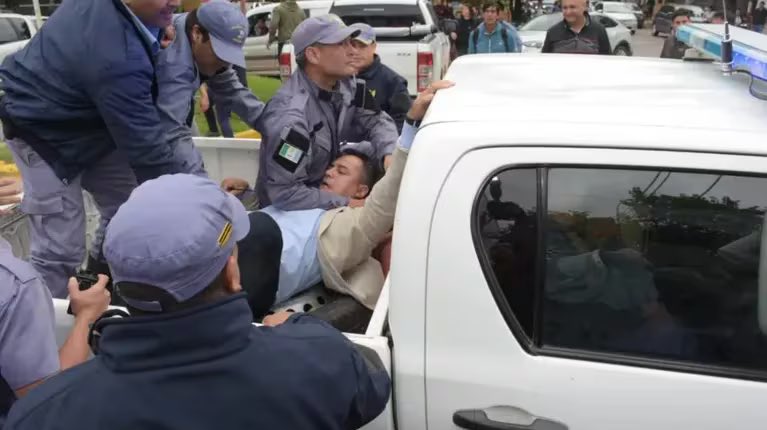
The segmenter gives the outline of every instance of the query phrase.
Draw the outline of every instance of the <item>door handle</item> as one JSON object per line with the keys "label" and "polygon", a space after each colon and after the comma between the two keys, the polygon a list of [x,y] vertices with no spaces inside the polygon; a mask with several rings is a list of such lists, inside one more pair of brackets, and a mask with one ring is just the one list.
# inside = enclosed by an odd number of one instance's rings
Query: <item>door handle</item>
{"label": "door handle", "polygon": [[[534,416],[519,408],[502,406],[485,409],[469,409],[456,411],[453,415],[453,423],[460,428],[471,430],[568,430],[567,426],[559,422]],[[530,424],[521,424],[508,421],[520,421],[527,422]]]}

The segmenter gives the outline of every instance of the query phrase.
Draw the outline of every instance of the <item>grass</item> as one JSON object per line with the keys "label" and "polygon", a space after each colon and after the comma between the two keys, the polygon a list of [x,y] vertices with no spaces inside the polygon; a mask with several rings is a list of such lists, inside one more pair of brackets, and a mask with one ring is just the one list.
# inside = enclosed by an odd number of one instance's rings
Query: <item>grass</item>
{"label": "grass", "polygon": [[[279,79],[249,74],[248,79],[249,88],[261,101],[266,102],[272,97],[281,86],[281,82]],[[195,108],[195,119],[202,136],[207,134],[209,130],[203,113],[199,111],[199,104]],[[234,113],[231,120],[233,131],[236,133],[251,129],[247,125],[240,120]],[[4,143],[0,142],[0,161],[13,164],[13,160],[10,151]]]}
{"label": "grass", "polygon": [[[268,101],[281,86],[281,82],[279,79],[249,74],[248,81],[249,88],[260,100],[264,102]],[[205,136],[209,131],[208,125],[203,113],[199,110],[199,103],[195,108],[195,120],[202,136]],[[234,133],[245,131],[251,128],[240,120],[236,114],[232,114],[231,123]]]}

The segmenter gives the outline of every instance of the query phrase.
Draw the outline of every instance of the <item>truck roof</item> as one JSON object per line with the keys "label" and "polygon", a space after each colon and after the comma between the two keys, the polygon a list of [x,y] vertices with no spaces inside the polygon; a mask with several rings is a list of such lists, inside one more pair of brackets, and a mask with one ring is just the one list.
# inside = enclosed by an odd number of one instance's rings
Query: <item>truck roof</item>
{"label": "truck roof", "polygon": [[[459,57],[451,66],[445,78],[456,83],[455,87],[437,96],[423,124],[443,122],[475,122],[505,124],[515,123],[536,124],[543,136],[559,123],[611,127],[661,127],[722,133],[753,133],[767,137],[767,103],[749,94],[749,77],[745,75],[723,76],[717,64],[633,57],[566,55],[546,54],[534,55],[485,54]],[[764,138],[746,142],[684,142],[673,143],[689,149],[720,152],[722,145],[730,151],[767,154]],[[623,146],[623,138],[617,138],[617,146]],[[628,147],[640,146],[638,141]]]}

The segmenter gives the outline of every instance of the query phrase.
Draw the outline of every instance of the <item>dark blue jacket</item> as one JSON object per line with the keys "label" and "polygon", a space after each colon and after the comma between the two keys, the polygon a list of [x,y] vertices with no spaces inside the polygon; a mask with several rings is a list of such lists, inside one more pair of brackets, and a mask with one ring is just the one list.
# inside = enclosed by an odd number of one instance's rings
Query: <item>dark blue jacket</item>
{"label": "dark blue jacket", "polygon": [[254,327],[251,323],[252,315],[244,293],[200,307],[159,316],[146,316],[107,320],[101,330],[100,353],[92,360],[55,376],[14,404],[3,430],[107,430],[163,429],[167,430],[256,429],[304,430],[359,428],[384,410],[390,394],[390,380],[385,370],[371,369],[362,355],[340,332],[314,317],[299,313],[278,327]]}
{"label": "dark blue jacket", "polygon": [[7,137],[18,137],[26,141],[52,168],[60,179],[70,180],[117,147],[125,152],[140,181],[181,170],[173,163],[171,147],[164,141],[164,132],[155,102],[157,93],[152,46],[135,18],[120,0],[65,0],[31,41],[20,51],[6,58],[0,70],[0,77],[5,94],[0,105],[0,116],[7,122],[5,132]]}
{"label": "dark blue jacket", "polygon": [[401,132],[404,121],[412,102],[408,90],[408,83],[406,79],[390,68],[382,63],[379,56],[375,55],[373,63],[365,70],[359,73],[357,77],[366,81],[367,87],[373,94],[379,107],[393,119],[397,127],[398,132]]}

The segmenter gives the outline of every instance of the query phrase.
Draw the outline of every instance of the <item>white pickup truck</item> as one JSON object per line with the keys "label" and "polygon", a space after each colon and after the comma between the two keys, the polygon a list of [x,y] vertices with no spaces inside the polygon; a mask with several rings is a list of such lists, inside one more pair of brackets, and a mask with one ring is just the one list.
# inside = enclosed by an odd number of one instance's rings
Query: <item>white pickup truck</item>
{"label": "white pickup truck", "polygon": [[[450,61],[450,42],[448,36],[439,30],[438,18],[430,0],[336,0],[330,8],[329,13],[336,14],[348,25],[360,22],[365,23],[374,28],[377,38],[377,53],[383,63],[408,80],[408,89],[411,96],[415,96],[432,82],[442,79],[446,74]],[[292,45],[286,43],[280,56],[280,72],[284,81],[297,69]]]}
{"label": "white pickup truck", "polygon": [[[747,76],[723,76],[715,65],[605,56],[515,56],[491,54],[459,58],[446,76],[457,85],[437,95],[415,141],[403,179],[395,221],[391,271],[366,330],[347,336],[358,345],[373,349],[391,374],[394,388],[389,406],[367,429],[656,430],[763,430],[767,417],[767,234],[765,223],[767,176],[767,103],[750,95]],[[212,176],[256,177],[258,142],[228,141],[226,148],[215,142],[199,140]],[[57,325],[61,340],[71,324],[64,301],[56,301]]]}
{"label": "white pickup truck", "polygon": [[38,31],[38,27],[35,16],[31,16],[9,13],[0,13],[0,64],[4,60],[6,56],[16,52],[23,48],[26,44]]}

